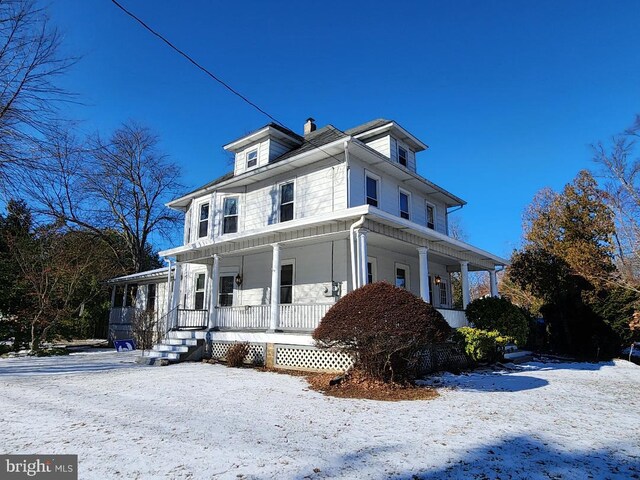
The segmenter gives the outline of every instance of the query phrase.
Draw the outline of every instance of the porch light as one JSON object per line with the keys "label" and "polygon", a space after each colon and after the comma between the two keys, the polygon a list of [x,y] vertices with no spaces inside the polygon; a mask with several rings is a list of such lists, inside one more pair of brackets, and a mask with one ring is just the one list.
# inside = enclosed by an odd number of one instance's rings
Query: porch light
{"label": "porch light", "polygon": [[434,279],[436,285],[440,285],[441,281],[441,277],[438,275],[436,275]]}
{"label": "porch light", "polygon": [[235,284],[239,287],[242,285],[243,281],[243,277],[239,272],[235,277]]}

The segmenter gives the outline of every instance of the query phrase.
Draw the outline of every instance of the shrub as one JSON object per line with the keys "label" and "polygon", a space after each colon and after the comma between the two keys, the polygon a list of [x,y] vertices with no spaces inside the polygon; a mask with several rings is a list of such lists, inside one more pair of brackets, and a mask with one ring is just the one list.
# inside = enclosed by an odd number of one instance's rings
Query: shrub
{"label": "shrub", "polygon": [[226,354],[227,365],[233,367],[240,367],[244,365],[244,360],[249,353],[249,344],[245,342],[233,344],[229,349]]}
{"label": "shrub", "polygon": [[510,337],[504,336],[498,331],[487,331],[475,328],[467,327],[463,327],[456,330],[454,334],[454,339],[461,343],[468,357],[475,362],[485,362],[492,363],[503,359],[505,345],[514,339]]}
{"label": "shrub", "polygon": [[466,316],[469,322],[478,329],[490,331],[495,330],[499,332],[503,335],[513,337],[514,341],[518,346],[522,347],[526,344],[529,331],[529,317],[518,307],[505,298],[488,297],[475,300],[468,304],[466,311]]}
{"label": "shrub", "polygon": [[335,348],[352,354],[355,359],[355,366],[371,377],[379,380],[396,382],[409,381],[415,377],[418,353],[432,343],[444,341],[450,333],[451,329],[440,313],[433,307],[411,293],[384,282],[378,282],[361,287],[351,292],[339,300],[326,314],[312,335],[320,348]]}

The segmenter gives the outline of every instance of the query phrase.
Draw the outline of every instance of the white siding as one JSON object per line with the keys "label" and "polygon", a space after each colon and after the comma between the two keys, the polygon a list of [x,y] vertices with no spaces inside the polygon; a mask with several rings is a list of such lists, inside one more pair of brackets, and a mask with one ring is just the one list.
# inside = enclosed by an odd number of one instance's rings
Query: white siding
{"label": "white siding", "polygon": [[351,187],[350,194],[351,199],[350,203],[351,207],[365,204],[365,188],[364,179],[366,170],[380,177],[379,184],[380,195],[378,208],[393,215],[400,216],[399,203],[399,188],[405,190],[411,194],[411,203],[410,220],[426,227],[426,200],[436,207],[435,229],[439,232],[446,234],[446,210],[445,205],[422,193],[416,189],[408,187],[395,178],[391,176],[372,169],[369,165],[352,155],[351,157],[350,172]]}
{"label": "white siding", "polygon": [[256,168],[262,166],[267,165],[269,161],[269,146],[270,140],[266,139],[259,142],[254,143],[235,154],[235,163],[234,174],[238,175],[245,172],[247,170],[246,165],[246,156],[248,152],[257,149],[258,151],[258,161],[256,167],[251,168]]}
{"label": "white siding", "polygon": [[392,158],[391,157],[390,135],[385,135],[384,136],[372,139],[368,139],[365,141],[366,145],[373,149],[377,151],[388,158]]}
{"label": "white siding", "polygon": [[269,139],[269,148],[268,161],[271,161],[279,157],[287,152],[292,149],[288,147],[276,141],[277,140]]}
{"label": "white siding", "polygon": [[393,162],[398,163],[398,148],[399,146],[403,148],[407,151],[407,168],[412,171],[416,172],[416,159],[415,152],[406,144],[398,140],[393,137],[389,137],[390,139],[390,157]]}

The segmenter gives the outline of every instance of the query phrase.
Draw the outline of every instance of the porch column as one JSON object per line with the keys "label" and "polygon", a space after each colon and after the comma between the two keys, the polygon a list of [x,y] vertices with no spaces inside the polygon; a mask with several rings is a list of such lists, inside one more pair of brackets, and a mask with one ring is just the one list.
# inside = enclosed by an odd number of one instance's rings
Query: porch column
{"label": "porch column", "polygon": [[467,309],[466,308],[470,301],[469,279],[468,276],[468,261],[460,261],[461,271],[461,275],[462,299],[463,309]]}
{"label": "porch column", "polygon": [[279,320],[280,288],[280,245],[276,243],[272,245],[273,250],[272,257],[272,274],[271,293],[270,324],[268,332],[273,333],[279,329]]}
{"label": "porch column", "polygon": [[420,296],[426,303],[430,303],[429,284],[428,257],[428,247],[418,247],[419,259],[419,267],[420,289]]}
{"label": "porch column", "polygon": [[495,268],[491,270],[489,270],[490,282],[490,291],[491,297],[498,297],[499,295],[498,291],[497,280],[496,270]]}
{"label": "porch column", "polygon": [[[175,268],[175,274],[173,284],[172,301],[171,306],[171,310],[175,310],[177,309],[179,307],[182,270],[182,264],[177,262],[176,261]],[[178,313],[175,311],[174,312],[171,317],[170,321],[172,325],[172,329],[177,327],[177,319]]]}
{"label": "porch column", "polygon": [[209,300],[208,304],[209,310],[208,329],[214,329],[217,325],[217,305],[218,301],[219,279],[219,257],[216,253],[213,257],[213,263],[211,267],[211,281],[208,289],[209,295]]}
{"label": "porch column", "polygon": [[166,290],[166,294],[165,305],[167,314],[171,310],[172,294],[172,264],[171,260],[164,259],[168,264],[167,285]]}
{"label": "porch column", "polygon": [[368,280],[367,256],[367,238],[368,230],[363,228],[358,228],[356,231],[358,250],[359,265],[359,270],[358,287],[366,285]]}
{"label": "porch column", "polygon": [[115,303],[116,291],[116,284],[114,284],[112,288],[111,301],[111,308],[114,308]]}

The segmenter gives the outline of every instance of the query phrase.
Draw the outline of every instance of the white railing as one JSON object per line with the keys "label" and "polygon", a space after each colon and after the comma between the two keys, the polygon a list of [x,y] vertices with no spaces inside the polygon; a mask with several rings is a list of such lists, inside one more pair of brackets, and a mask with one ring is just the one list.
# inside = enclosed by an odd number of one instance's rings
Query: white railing
{"label": "white railing", "polygon": [[256,329],[269,329],[270,305],[255,305],[253,306],[226,306],[217,308],[217,326],[221,328]]}
{"label": "white railing", "polygon": [[206,328],[208,324],[208,310],[196,309],[179,309],[177,311],[177,329],[186,328]]}
{"label": "white railing", "polygon": [[444,318],[447,322],[452,328],[458,328],[468,326],[468,324],[464,310],[445,309],[441,308],[436,309],[442,314]]}
{"label": "white railing", "polygon": [[287,330],[314,330],[318,325],[322,318],[333,304],[280,304],[280,329]]}

